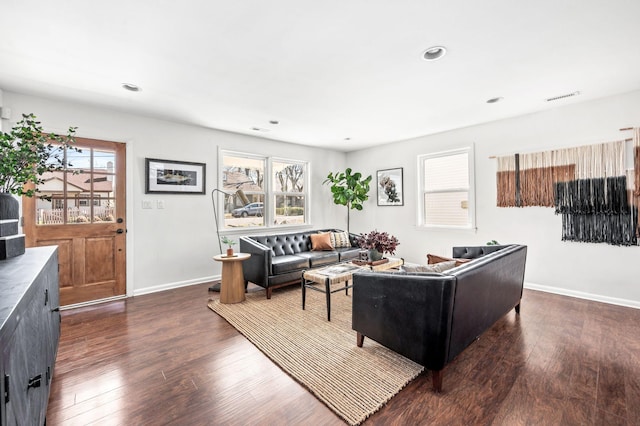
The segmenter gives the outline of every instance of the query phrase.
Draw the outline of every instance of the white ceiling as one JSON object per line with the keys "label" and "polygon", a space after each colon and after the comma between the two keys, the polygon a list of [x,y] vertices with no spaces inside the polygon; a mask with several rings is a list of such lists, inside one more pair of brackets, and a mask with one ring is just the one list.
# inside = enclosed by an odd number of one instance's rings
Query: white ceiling
{"label": "white ceiling", "polygon": [[[0,89],[94,104],[203,126],[296,143],[348,151],[640,89],[640,0],[487,0],[483,1],[387,0],[230,0],[110,0],[98,2],[83,0],[2,0],[0,7]],[[438,62],[423,61],[422,52],[433,45],[447,46],[448,54]],[[582,95],[548,103],[544,99],[580,90]],[[126,92],[121,86],[125,82],[140,85],[142,92]],[[487,105],[486,100],[502,96],[504,101]],[[269,132],[254,131],[253,126]]]}

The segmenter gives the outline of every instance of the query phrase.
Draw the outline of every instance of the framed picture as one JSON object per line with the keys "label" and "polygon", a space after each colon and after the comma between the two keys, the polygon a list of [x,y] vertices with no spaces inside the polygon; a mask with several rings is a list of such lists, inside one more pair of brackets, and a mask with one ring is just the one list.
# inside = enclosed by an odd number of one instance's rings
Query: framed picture
{"label": "framed picture", "polygon": [[380,206],[402,206],[404,201],[403,198],[403,168],[395,168],[393,169],[377,170],[377,204]]}
{"label": "framed picture", "polygon": [[185,194],[205,194],[206,190],[205,182],[206,164],[200,163],[177,161],[145,158],[145,194],[158,193]]}

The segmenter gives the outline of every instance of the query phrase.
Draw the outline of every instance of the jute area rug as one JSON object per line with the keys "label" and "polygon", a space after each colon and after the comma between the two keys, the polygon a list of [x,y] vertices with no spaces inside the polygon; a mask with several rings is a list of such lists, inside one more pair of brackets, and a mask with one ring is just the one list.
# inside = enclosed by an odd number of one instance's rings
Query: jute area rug
{"label": "jute area rug", "polygon": [[315,396],[349,424],[358,425],[379,409],[422,371],[423,367],[367,338],[362,348],[356,347],[356,332],[351,329],[351,293],[346,297],[343,291],[332,294],[331,322],[327,321],[325,294],[308,290],[305,311],[301,307],[301,289],[293,287],[274,292],[272,299],[267,300],[263,291],[248,293],[245,301],[237,304],[220,304],[218,299],[210,299],[208,306],[224,318],[259,349],[286,372],[312,392]]}

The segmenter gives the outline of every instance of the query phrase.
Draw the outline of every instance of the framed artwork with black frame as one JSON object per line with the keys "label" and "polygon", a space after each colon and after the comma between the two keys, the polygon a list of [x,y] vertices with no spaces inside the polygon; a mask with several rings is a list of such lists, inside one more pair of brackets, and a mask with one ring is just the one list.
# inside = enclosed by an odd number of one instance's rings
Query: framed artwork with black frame
{"label": "framed artwork with black frame", "polygon": [[157,193],[174,194],[206,194],[206,164],[201,163],[145,158],[145,194]]}
{"label": "framed artwork with black frame", "polygon": [[395,168],[391,169],[377,170],[377,204],[380,206],[403,206],[404,202],[403,197],[403,168]]}

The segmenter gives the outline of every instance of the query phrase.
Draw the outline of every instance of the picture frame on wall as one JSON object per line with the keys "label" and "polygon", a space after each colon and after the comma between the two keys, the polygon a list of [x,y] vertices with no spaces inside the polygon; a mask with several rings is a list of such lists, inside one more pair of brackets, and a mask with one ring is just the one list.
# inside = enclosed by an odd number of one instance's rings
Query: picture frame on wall
{"label": "picture frame on wall", "polygon": [[159,193],[170,194],[199,194],[201,195],[206,193],[206,164],[202,163],[146,158],[145,159],[145,194]]}
{"label": "picture frame on wall", "polygon": [[404,206],[403,191],[403,168],[394,168],[392,169],[377,170],[377,202],[378,206]]}

